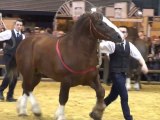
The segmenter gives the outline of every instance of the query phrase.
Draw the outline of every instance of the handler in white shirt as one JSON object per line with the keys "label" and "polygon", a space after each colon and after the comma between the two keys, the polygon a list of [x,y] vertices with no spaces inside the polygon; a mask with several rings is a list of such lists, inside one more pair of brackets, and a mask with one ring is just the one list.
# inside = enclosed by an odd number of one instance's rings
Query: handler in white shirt
{"label": "handler in white shirt", "polygon": [[131,56],[139,61],[139,62],[142,66],[142,68],[141,69],[144,74],[148,73],[148,69],[146,64],[141,54],[135,46],[131,43],[125,40],[128,34],[127,31],[127,27],[123,26],[122,26],[118,28],[120,29],[120,30],[124,35],[124,39],[123,43],[116,43],[109,41],[102,41],[100,44],[100,49],[101,53],[106,53],[110,58],[109,67],[110,73],[110,77],[112,81],[112,86],[111,90],[109,94],[104,100],[105,105],[107,106],[112,102],[120,95],[121,101],[121,105],[123,113],[125,120],[133,120],[133,118],[131,114],[130,113],[130,109],[128,103],[128,92],[125,85],[126,81],[126,74],[128,70],[129,66],[129,62],[130,58],[129,57]]}

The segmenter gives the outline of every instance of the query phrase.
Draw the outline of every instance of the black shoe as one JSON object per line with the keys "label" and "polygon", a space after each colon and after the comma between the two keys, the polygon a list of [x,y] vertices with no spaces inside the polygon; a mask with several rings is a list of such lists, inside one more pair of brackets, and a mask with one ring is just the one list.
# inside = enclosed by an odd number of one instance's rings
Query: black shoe
{"label": "black shoe", "polygon": [[8,102],[16,102],[18,100],[16,99],[15,99],[12,97],[8,98],[5,100]]}
{"label": "black shoe", "polygon": [[0,92],[0,101],[4,101],[4,97],[2,92]]}

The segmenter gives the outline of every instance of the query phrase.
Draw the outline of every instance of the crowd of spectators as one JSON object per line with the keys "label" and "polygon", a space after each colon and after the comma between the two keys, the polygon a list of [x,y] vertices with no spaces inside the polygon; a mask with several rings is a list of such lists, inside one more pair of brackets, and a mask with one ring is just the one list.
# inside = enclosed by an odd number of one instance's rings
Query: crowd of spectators
{"label": "crowd of spectators", "polygon": [[[152,70],[160,70],[160,36],[153,36],[150,38],[149,45],[149,51],[147,63],[149,69]],[[156,73],[150,73],[149,72],[148,77],[149,80],[160,81],[160,74]]]}
{"label": "crowd of spectators", "polygon": [[62,30],[53,30],[50,28],[45,28],[37,27],[32,28],[34,29],[26,28],[25,28],[23,32],[24,32],[25,36],[27,36],[32,33],[37,34],[41,34],[46,33],[51,34],[55,37],[59,37],[65,34]]}

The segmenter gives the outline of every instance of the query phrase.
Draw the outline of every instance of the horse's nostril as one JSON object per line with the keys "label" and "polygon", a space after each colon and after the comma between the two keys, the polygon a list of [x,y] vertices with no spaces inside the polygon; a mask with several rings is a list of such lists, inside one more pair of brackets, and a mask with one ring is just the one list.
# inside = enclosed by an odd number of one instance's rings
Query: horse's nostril
{"label": "horse's nostril", "polygon": [[118,36],[119,40],[121,38],[119,34]]}

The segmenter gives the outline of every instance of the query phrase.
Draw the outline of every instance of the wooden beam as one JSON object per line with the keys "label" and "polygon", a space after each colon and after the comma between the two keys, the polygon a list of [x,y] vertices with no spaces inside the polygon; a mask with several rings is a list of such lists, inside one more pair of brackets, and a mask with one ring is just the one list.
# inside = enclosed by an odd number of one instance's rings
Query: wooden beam
{"label": "wooden beam", "polygon": [[140,18],[136,19],[138,18],[132,18],[120,19],[113,18],[109,18],[111,21],[116,22],[116,21],[119,22],[143,22],[143,19],[138,19]]}

